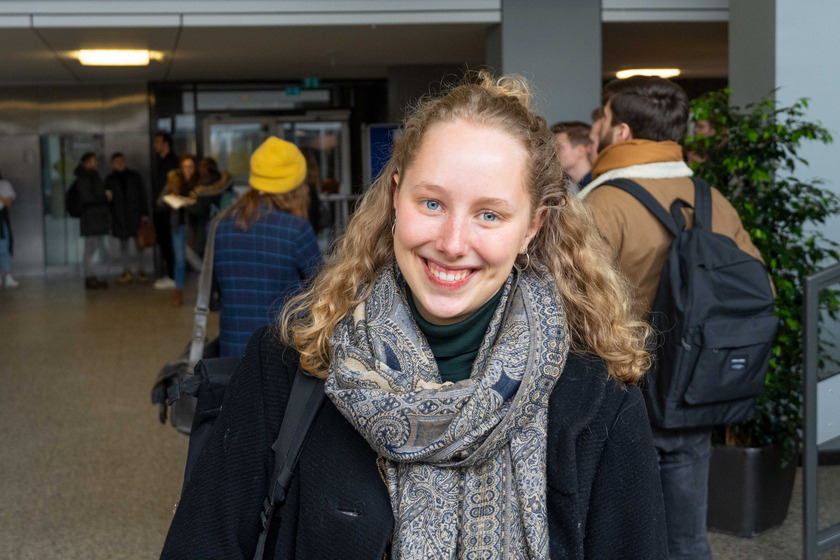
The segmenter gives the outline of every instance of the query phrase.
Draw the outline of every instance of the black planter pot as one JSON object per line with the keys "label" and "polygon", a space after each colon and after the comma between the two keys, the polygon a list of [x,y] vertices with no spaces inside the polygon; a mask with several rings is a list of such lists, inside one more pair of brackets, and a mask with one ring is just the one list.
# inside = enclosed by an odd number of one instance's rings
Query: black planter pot
{"label": "black planter pot", "polygon": [[785,519],[790,502],[796,469],[795,462],[782,470],[781,463],[781,449],[775,445],[757,448],[746,448],[730,446],[718,446],[713,449],[710,465],[707,522],[708,529],[742,537],[753,537],[766,530],[782,524]]}

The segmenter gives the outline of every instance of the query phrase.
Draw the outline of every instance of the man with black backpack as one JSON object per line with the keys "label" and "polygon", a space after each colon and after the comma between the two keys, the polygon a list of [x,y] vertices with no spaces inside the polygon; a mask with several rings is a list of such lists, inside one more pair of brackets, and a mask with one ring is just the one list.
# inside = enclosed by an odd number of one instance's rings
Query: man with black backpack
{"label": "man with black backpack", "polygon": [[84,252],[83,267],[85,278],[85,288],[89,290],[107,288],[107,282],[97,277],[94,266],[94,257],[97,251],[101,250],[105,241],[105,236],[110,232],[111,216],[110,204],[112,199],[112,192],[108,190],[102,180],[98,170],[98,160],[95,152],[86,152],[82,157],[74,172],[76,179],[71,189],[77,189],[80,208],[80,233],[84,238]]}
{"label": "man with black backpack", "polygon": [[671,559],[711,559],[711,553],[706,534],[706,512],[711,426],[742,419],[751,413],[754,397],[762,391],[768,355],[775,331],[772,290],[761,257],[731,204],[716,190],[692,176],[692,170],[683,162],[680,142],[685,132],[689,110],[688,97],[679,86],[663,78],[639,76],[607,84],[602,99],[604,117],[600,131],[599,154],[593,168],[593,180],[580,194],[592,211],[598,227],[613,249],[618,263],[635,290],[635,311],[640,319],[649,319],[657,336],[654,363],[643,385],[659,459]]}

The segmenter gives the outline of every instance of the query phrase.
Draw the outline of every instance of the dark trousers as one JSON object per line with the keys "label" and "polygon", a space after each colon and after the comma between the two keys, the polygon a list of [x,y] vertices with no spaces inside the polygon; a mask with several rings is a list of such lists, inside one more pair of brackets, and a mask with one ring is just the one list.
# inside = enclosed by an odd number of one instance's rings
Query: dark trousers
{"label": "dark trousers", "polygon": [[175,258],[172,243],[172,237],[170,221],[170,212],[167,208],[167,210],[155,212],[154,219],[154,223],[156,232],[157,244],[160,249],[163,260],[166,266],[166,270],[161,270],[159,276],[165,275],[173,278],[175,267]]}
{"label": "dark trousers", "polygon": [[652,427],[654,443],[658,452],[660,475],[664,497],[669,554],[669,560],[711,560],[712,556],[707,537],[706,523],[709,463],[711,452],[711,428],[680,430],[664,430]]}

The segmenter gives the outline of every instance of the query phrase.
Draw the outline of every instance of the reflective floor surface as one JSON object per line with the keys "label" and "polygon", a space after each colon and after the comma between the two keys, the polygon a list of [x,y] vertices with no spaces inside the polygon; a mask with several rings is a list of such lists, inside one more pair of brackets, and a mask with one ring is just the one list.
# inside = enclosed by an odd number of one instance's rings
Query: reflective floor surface
{"label": "reflective floor surface", "polygon": [[[84,291],[82,279],[20,277],[20,289],[0,291],[0,559],[29,560],[157,559],[179,494],[188,438],[159,423],[157,409],[150,404],[150,390],[159,368],[182,349],[190,337],[195,276],[189,278],[184,307],[170,307],[171,291],[156,291],[149,285],[112,283],[106,291]],[[751,540],[711,533],[710,538],[716,560],[789,560],[801,557],[801,490],[798,482],[786,524]],[[826,521],[840,522],[840,467],[820,468],[821,497]],[[840,547],[819,556],[820,560],[840,559]],[[217,330],[217,313],[211,314],[211,331]]]}

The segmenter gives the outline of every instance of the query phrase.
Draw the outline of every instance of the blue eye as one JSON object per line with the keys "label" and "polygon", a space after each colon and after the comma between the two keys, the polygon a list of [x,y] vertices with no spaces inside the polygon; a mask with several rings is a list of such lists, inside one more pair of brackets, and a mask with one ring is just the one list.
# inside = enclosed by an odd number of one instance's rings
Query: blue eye
{"label": "blue eye", "polygon": [[495,221],[499,218],[498,217],[495,213],[491,212],[485,212],[482,214],[482,218],[486,221]]}
{"label": "blue eye", "polygon": [[434,200],[428,200],[424,202],[425,206],[430,210],[438,210],[440,206],[439,202],[438,202]]}

